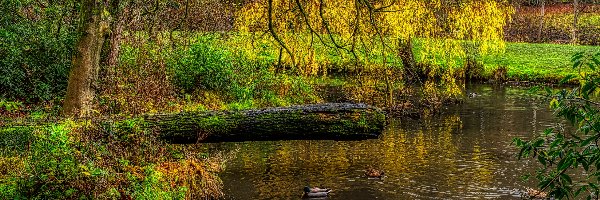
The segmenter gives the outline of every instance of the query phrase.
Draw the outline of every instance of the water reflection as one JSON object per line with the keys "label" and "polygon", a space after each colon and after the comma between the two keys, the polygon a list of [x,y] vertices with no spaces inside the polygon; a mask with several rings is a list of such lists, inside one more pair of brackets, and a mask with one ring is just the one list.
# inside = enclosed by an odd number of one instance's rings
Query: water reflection
{"label": "water reflection", "polygon": [[[521,181],[520,176],[534,169],[527,161],[517,161],[514,156],[517,150],[509,144],[514,137],[529,137],[552,124],[552,117],[543,102],[527,95],[524,89],[494,86],[474,85],[467,91],[478,93],[477,97],[468,99],[464,104],[446,108],[442,115],[421,119],[421,121],[392,119],[383,136],[378,140],[355,141],[299,141],[253,142],[212,144],[211,148],[219,151],[240,148],[237,158],[227,164],[227,168],[221,175],[224,182],[228,199],[299,199],[302,194],[302,187],[306,185],[334,188],[332,199],[458,199],[474,198],[519,199],[519,191],[527,187],[533,187],[532,183]],[[383,179],[366,179],[363,174],[368,167],[384,170],[387,176]]]}

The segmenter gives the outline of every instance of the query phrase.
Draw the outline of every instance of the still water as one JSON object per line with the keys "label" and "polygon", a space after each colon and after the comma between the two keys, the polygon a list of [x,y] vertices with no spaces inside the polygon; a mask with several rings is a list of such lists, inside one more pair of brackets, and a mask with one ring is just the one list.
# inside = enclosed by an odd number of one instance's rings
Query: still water
{"label": "still water", "polygon": [[[448,107],[443,110],[443,114],[418,120],[398,119],[391,119],[384,133],[379,139],[360,141],[288,141],[215,144],[212,148],[220,150],[237,149],[237,153],[227,164],[225,171],[220,175],[224,183],[226,199],[300,199],[304,185],[332,188],[334,192],[329,199],[521,199],[521,193],[525,188],[535,186],[534,182],[521,180],[524,174],[533,172],[536,166],[534,162],[525,160],[517,160],[515,154],[519,151],[510,143],[514,137],[530,138],[548,127],[553,126],[555,121],[543,100],[527,94],[527,89],[484,85],[472,85],[466,90],[470,93],[477,93],[476,97],[467,99],[465,103]],[[382,179],[369,179],[363,176],[364,170],[370,167],[385,170],[386,177]]]}

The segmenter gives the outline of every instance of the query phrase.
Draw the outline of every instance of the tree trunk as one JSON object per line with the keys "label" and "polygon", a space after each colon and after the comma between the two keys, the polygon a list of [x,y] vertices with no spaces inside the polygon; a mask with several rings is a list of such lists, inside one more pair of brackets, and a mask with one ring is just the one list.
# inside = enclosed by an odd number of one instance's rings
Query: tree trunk
{"label": "tree trunk", "polygon": [[104,40],[104,35],[109,26],[107,20],[102,18],[107,18],[107,16],[103,16],[103,4],[94,0],[83,0],[80,14],[81,16],[79,35],[78,41],[76,45],[76,51],[72,63],[69,78],[66,97],[63,108],[63,114],[67,116],[81,116],[89,114],[92,108],[96,88],[95,86],[98,76],[100,59],[100,55]]}
{"label": "tree trunk", "polygon": [[403,66],[405,74],[405,77],[413,79],[418,79],[419,74],[416,68],[416,65],[413,54],[412,49],[413,48],[411,39],[410,38],[404,41],[400,41],[399,55],[402,61]]}
{"label": "tree trunk", "polygon": [[543,42],[542,34],[543,30],[545,14],[545,0],[541,0],[541,8],[540,19],[540,23],[538,33],[538,42]]}
{"label": "tree trunk", "polygon": [[573,5],[574,18],[573,22],[572,35],[572,42],[573,44],[577,44],[578,40],[577,36],[577,32],[578,16],[578,0],[574,0]]}
{"label": "tree trunk", "polygon": [[[118,56],[119,54],[122,35],[124,23],[124,14],[125,13],[117,12],[115,16],[116,19],[114,20],[111,28],[112,28],[110,35],[110,49],[107,58],[107,62],[108,70],[111,71],[111,69],[117,66],[118,62]],[[109,75],[113,75],[110,72]]]}
{"label": "tree trunk", "polygon": [[238,141],[281,140],[291,140],[295,139],[308,140],[328,139],[333,140],[351,140],[376,138],[382,133],[385,123],[385,113],[380,109],[362,104],[336,103],[261,109],[257,110],[214,112],[191,112],[183,113],[150,115],[145,118],[149,125],[159,131],[162,138],[173,143],[217,142]]}

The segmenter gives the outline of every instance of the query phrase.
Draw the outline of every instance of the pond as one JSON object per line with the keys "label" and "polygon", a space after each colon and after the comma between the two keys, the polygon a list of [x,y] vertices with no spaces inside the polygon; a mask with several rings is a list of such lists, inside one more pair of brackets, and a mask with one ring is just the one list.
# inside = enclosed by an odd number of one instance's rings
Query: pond
{"label": "pond", "polygon": [[[224,184],[226,199],[299,199],[302,194],[302,187],[307,185],[331,188],[334,192],[329,199],[520,199],[521,191],[536,185],[531,180],[523,181],[522,176],[533,171],[536,166],[534,161],[516,159],[517,149],[510,144],[514,137],[530,138],[548,127],[553,126],[555,121],[546,103],[532,95],[528,95],[526,89],[501,86],[481,85],[469,85],[466,92],[478,94],[473,98],[468,98],[464,104],[449,106],[443,110],[442,114],[417,120],[403,119],[391,119],[384,133],[379,139],[360,141],[278,141],[211,144],[210,148],[222,151],[237,149],[237,153],[227,164],[225,171],[220,174]],[[370,167],[385,170],[386,177],[382,179],[369,179],[364,176],[364,170]]]}

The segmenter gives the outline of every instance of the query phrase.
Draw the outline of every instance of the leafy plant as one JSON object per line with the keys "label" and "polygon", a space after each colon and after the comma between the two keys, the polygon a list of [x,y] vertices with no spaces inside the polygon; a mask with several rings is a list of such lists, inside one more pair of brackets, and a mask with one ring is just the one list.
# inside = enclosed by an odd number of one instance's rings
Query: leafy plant
{"label": "leafy plant", "polygon": [[23,107],[23,103],[19,101],[8,101],[3,99],[1,100],[0,101],[0,111],[4,110],[8,112],[13,112],[18,110]]}
{"label": "leafy plant", "polygon": [[234,63],[230,52],[222,48],[218,48],[216,45],[212,44],[215,40],[211,37],[200,37],[198,42],[194,44],[190,47],[189,51],[185,52],[187,55],[177,61],[172,67],[175,85],[188,92],[190,92],[198,88],[204,88],[210,90],[226,90],[232,82],[233,76],[233,69]]}
{"label": "leafy plant", "polygon": [[538,187],[543,191],[549,191],[550,195],[558,199],[578,197],[583,194],[589,199],[599,197],[600,163],[600,150],[599,146],[600,136],[600,103],[596,96],[600,90],[600,53],[593,54],[577,53],[572,58],[573,66],[578,72],[577,76],[572,75],[564,78],[560,83],[566,83],[577,77],[581,85],[569,90],[565,89],[555,92],[546,87],[546,92],[551,99],[550,106],[555,112],[556,116],[567,121],[573,126],[574,130],[568,128],[564,130],[551,128],[546,130],[540,135],[532,140],[514,139],[515,144],[520,148],[519,158],[537,158],[537,162],[541,164],[541,168],[537,170],[536,177],[539,182]]}
{"label": "leafy plant", "polygon": [[314,89],[302,77],[290,75],[283,73],[277,73],[271,68],[276,64],[271,60],[255,60],[251,59],[253,53],[234,47],[218,45],[226,40],[215,35],[202,35],[189,49],[171,57],[170,67],[173,83],[187,94],[199,91],[215,91],[227,101],[226,109],[246,109],[259,106],[279,106],[302,103],[314,102],[316,98],[312,93]]}
{"label": "leafy plant", "polygon": [[31,101],[45,101],[64,96],[66,90],[69,70],[71,65],[71,58],[74,48],[76,37],[75,31],[76,25],[73,20],[68,20],[72,12],[68,11],[74,6],[74,2],[65,2],[65,1],[41,3],[30,1],[19,1],[9,0],[0,2],[0,98],[17,99]]}
{"label": "leafy plant", "polygon": [[[73,181],[80,179],[80,168],[74,154],[76,153],[72,143],[69,138],[70,129],[64,125],[53,125],[48,127],[39,127],[35,129],[31,127],[15,128],[10,128],[0,131],[1,134],[5,140],[0,157],[2,160],[16,158],[13,156],[26,156],[27,158],[17,168],[10,170],[6,177],[0,178],[0,198],[7,199],[24,198],[43,199],[66,198],[72,197],[77,191],[72,185]],[[3,136],[12,136],[14,139],[8,139]]]}

